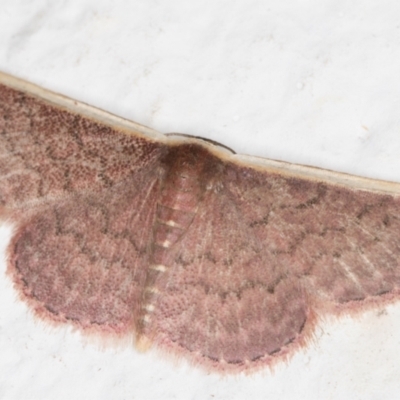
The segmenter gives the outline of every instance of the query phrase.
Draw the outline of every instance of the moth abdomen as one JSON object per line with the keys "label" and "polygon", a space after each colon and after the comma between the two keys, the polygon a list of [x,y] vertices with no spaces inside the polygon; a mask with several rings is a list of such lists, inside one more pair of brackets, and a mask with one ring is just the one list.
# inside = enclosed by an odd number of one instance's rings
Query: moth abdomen
{"label": "moth abdomen", "polygon": [[138,338],[141,343],[145,336],[151,343],[153,334],[151,325],[152,315],[157,311],[157,304],[165,289],[178,248],[178,244],[189,228],[196,215],[198,208],[207,186],[204,181],[210,180],[205,170],[211,156],[209,152],[200,145],[179,145],[171,149],[165,160],[166,170],[160,190],[152,237],[150,263],[146,275],[146,280],[142,298],[141,313],[138,323]]}

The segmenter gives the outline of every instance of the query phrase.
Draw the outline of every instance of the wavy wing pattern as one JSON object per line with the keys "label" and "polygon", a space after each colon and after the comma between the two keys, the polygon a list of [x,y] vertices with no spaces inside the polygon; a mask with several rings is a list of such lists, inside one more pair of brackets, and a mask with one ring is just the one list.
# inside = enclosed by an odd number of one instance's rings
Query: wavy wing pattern
{"label": "wavy wing pattern", "polygon": [[239,371],[272,364],[306,343],[320,317],[330,313],[362,311],[366,305],[395,300],[399,292],[400,274],[399,262],[400,200],[396,195],[341,186],[325,181],[276,172],[222,156],[210,146],[189,139],[181,144],[146,137],[139,132],[122,130],[104,122],[7,85],[0,85],[0,217],[11,219],[17,227],[9,248],[9,271],[21,296],[39,316],[51,321],[69,322],[82,329],[114,335],[135,334],[140,344],[146,342],[189,358],[194,362],[219,371]]}

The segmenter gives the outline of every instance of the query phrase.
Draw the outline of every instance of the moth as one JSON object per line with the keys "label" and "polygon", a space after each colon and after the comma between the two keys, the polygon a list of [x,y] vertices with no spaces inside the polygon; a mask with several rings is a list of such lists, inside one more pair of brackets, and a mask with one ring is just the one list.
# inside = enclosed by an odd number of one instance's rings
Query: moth
{"label": "moth", "polygon": [[0,220],[13,223],[14,232],[8,248],[8,272],[20,297],[38,317],[52,324],[71,324],[86,334],[108,338],[134,337],[138,349],[153,347],[183,358],[210,371],[233,373],[256,370],[285,359],[309,342],[319,321],[328,315],[354,314],[398,300],[400,285],[400,207],[400,184],[361,178],[315,168],[235,154],[221,146],[203,139],[179,135],[165,136],[147,128],[1,73],[0,78]]}

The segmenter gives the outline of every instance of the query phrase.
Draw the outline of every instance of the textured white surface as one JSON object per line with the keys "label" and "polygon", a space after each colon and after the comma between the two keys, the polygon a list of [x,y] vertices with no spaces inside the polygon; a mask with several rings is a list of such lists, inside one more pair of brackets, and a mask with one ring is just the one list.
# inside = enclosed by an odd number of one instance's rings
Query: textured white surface
{"label": "textured white surface", "polygon": [[[164,132],[181,132],[211,138],[240,152],[400,182],[400,21],[400,3],[395,0],[340,0],[266,1],[262,0],[122,1],[90,0],[48,1],[2,0],[0,18],[0,70],[7,72]],[[17,301],[2,261],[0,275],[0,399],[278,399],[397,399],[400,386],[400,306],[367,313],[354,320],[329,321],[319,330],[314,343],[287,363],[251,376],[221,377],[203,372],[185,364],[162,359],[154,352],[139,354],[132,348],[102,350],[90,343],[85,344],[79,334],[67,328],[53,330],[34,320],[24,305]],[[10,233],[9,228],[1,226],[0,246],[4,249]]]}

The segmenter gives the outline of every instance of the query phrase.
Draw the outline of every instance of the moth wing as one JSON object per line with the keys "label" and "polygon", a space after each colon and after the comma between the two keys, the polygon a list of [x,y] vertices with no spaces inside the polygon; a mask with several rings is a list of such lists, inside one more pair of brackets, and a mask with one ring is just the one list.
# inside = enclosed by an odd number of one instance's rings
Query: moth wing
{"label": "moth wing", "polygon": [[[0,74],[0,208],[4,211],[15,209],[29,209],[47,200],[57,200],[73,193],[102,190],[126,179],[147,166],[157,164],[164,147],[159,141],[141,134],[138,129],[127,129],[123,127],[123,120],[103,112],[39,88],[4,74]],[[17,218],[20,213],[13,213]]]}
{"label": "moth wing", "polygon": [[[319,225],[319,229],[306,229],[304,238],[293,254],[303,272],[303,279],[308,291],[317,301],[316,305],[322,309],[332,306],[338,312],[349,309],[353,311],[362,310],[365,306],[381,304],[394,299],[399,292],[400,282],[400,244],[399,240],[400,224],[400,197],[337,187],[326,187],[326,192],[320,202],[310,207],[308,214],[315,213],[314,222]],[[308,218],[305,213],[304,220]]]}
{"label": "moth wing", "polygon": [[350,303],[357,308],[361,301],[371,296],[378,300],[383,293],[397,290],[400,275],[399,264],[400,247],[397,242],[399,200],[391,196],[350,189],[326,183],[266,172],[228,163],[219,186],[208,192],[200,205],[195,219],[171,257],[171,274],[159,283],[161,295],[154,309],[156,315],[152,327],[157,334],[155,339],[161,346],[178,352],[189,351],[193,361],[224,370],[261,366],[292,353],[294,349],[306,343],[313,331],[318,317],[327,304],[334,305]]}
{"label": "moth wing", "polygon": [[[162,170],[160,159],[165,149],[164,145],[152,138],[147,138],[134,130],[117,127],[119,119],[102,112],[0,74],[0,124],[0,214],[15,222],[15,232],[8,250],[9,258],[8,270],[26,301],[41,315],[54,320],[72,321],[78,326],[88,328],[92,325],[104,330],[123,332],[132,327],[148,261],[149,244]],[[10,79],[13,85],[3,84]],[[107,123],[101,121],[109,118]]]}
{"label": "moth wing", "polygon": [[202,200],[192,223],[175,248],[171,249],[168,272],[160,277],[155,291],[159,293],[150,324],[155,336],[154,341],[166,349],[189,355],[195,363],[201,363],[213,368],[225,370],[269,364],[275,356],[286,354],[289,344],[299,339],[308,316],[307,298],[299,280],[283,269],[276,254],[267,251],[265,227],[260,228],[256,214],[262,219],[269,213],[271,199],[264,195],[269,192],[264,185],[257,193],[249,191],[250,185],[254,189],[258,182],[235,165],[231,165],[225,171],[223,178],[207,192]]}
{"label": "moth wing", "polygon": [[128,180],[102,192],[87,194],[77,194],[43,208],[20,225],[17,229],[9,248],[9,270],[19,291],[37,314],[50,320],[71,322],[80,328],[89,329],[120,334],[124,334],[134,329],[149,256],[149,247],[155,215],[157,197],[160,181],[155,171],[143,171],[134,175],[134,180]]}

